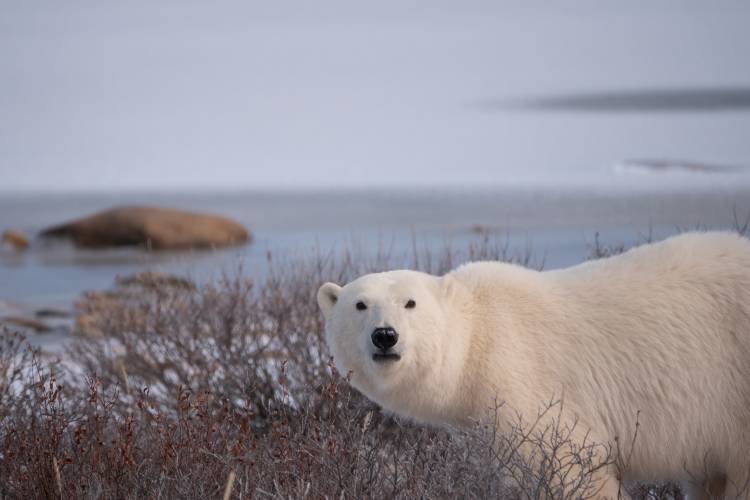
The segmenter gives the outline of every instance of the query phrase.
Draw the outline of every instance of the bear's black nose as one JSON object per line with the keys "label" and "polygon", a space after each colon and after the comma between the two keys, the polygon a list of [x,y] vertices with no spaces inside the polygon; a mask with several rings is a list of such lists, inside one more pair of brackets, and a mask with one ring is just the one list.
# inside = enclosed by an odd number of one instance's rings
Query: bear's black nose
{"label": "bear's black nose", "polygon": [[382,350],[387,350],[393,347],[398,342],[398,335],[394,328],[388,327],[376,328],[371,335],[372,343],[378,348]]}

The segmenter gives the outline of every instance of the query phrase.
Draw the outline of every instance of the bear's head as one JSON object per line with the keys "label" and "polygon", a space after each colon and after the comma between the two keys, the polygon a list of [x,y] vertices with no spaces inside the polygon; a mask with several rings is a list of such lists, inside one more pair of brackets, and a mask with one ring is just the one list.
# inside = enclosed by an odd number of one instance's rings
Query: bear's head
{"label": "bear's head", "polygon": [[456,306],[456,289],[462,286],[451,276],[437,277],[420,272],[403,270],[364,275],[343,287],[327,282],[318,289],[317,300],[326,320],[326,337],[337,368],[343,375],[351,373],[351,383],[368,397],[387,409],[401,414],[428,420],[435,420],[433,413],[440,413],[441,409],[435,407],[437,400],[444,400],[451,387],[445,384],[456,385],[468,348],[468,340],[459,332],[455,316],[461,313]]}

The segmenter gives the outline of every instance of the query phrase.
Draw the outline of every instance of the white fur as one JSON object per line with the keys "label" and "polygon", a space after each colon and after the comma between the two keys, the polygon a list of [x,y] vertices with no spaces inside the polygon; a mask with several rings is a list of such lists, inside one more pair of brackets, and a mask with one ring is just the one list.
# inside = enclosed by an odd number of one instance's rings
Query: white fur
{"label": "white fur", "polygon": [[[565,407],[599,442],[612,443],[617,436],[625,454],[636,429],[636,415],[640,424],[627,475],[642,480],[687,480],[688,472],[700,480],[726,474],[731,495],[733,484],[743,484],[750,466],[750,241],[730,233],[688,233],[628,251],[621,255],[560,270],[541,272],[495,261],[466,264],[440,278],[412,271],[396,271],[363,276],[342,288],[329,283],[322,286],[317,297],[325,316],[327,337],[336,365],[343,374],[352,370],[352,383],[367,396],[394,413],[430,423],[464,424],[480,417],[499,398],[508,408],[531,417],[553,396],[563,396]],[[399,362],[374,363],[370,334],[378,326],[391,326],[399,333]],[[606,494],[615,494],[617,482],[609,478]],[[354,304],[363,300],[369,308],[359,312]],[[403,307],[410,298],[417,302],[413,310]]]}

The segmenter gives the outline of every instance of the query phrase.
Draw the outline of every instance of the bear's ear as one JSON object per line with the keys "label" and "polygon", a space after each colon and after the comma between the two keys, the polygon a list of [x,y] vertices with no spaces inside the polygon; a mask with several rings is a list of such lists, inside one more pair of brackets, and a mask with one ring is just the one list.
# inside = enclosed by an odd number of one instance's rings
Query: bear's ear
{"label": "bear's ear", "polygon": [[332,310],[338,299],[339,294],[342,288],[338,285],[330,282],[327,282],[320,287],[317,293],[317,298],[318,304],[327,320]]}

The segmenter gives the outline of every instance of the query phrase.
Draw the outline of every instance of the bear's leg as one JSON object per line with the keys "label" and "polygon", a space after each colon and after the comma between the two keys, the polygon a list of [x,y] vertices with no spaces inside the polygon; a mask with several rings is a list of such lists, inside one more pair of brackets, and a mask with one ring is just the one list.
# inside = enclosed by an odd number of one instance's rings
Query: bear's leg
{"label": "bear's leg", "polygon": [[726,498],[738,498],[737,493],[733,494],[727,488],[728,484],[727,477],[722,474],[711,476],[701,484],[693,480],[681,482],[681,486],[687,500],[713,500],[724,499],[726,493],[730,493]]}
{"label": "bear's leg", "polygon": [[596,497],[603,500],[629,500],[630,497],[622,486],[620,482],[614,474],[609,474],[602,478],[602,487]]}
{"label": "bear's leg", "polygon": [[743,467],[739,467],[734,470],[730,471],[726,478],[726,494],[725,498],[729,499],[750,500],[750,473],[747,466]]}

